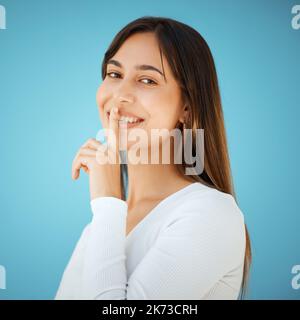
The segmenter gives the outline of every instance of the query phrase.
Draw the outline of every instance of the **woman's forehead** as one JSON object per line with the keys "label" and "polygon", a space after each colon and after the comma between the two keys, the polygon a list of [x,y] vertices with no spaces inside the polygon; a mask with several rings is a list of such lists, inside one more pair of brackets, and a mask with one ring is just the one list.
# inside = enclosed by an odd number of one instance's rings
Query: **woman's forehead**
{"label": "woman's forehead", "polygon": [[119,61],[123,68],[128,69],[134,68],[138,65],[149,65],[154,67],[158,69],[163,73],[165,72],[166,76],[170,71],[168,70],[169,66],[163,54],[160,54],[159,45],[154,33],[146,32],[148,33],[138,33],[133,35],[126,39],[122,45],[116,53],[111,59]]}

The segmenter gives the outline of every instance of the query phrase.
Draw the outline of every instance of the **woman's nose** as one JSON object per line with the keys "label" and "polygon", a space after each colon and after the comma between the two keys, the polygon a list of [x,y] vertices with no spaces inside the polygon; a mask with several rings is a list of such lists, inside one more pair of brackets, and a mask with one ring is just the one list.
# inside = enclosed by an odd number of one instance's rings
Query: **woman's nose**
{"label": "woman's nose", "polygon": [[116,101],[119,103],[133,103],[135,99],[132,86],[127,82],[124,81],[122,85],[120,85],[120,86],[116,93]]}

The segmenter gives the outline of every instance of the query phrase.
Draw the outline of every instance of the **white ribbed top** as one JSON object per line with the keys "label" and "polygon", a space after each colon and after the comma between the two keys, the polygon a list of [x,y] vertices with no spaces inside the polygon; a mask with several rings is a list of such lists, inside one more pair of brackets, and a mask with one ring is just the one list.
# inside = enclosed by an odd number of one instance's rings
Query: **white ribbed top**
{"label": "white ribbed top", "polygon": [[195,182],[165,198],[140,221],[126,237],[127,202],[114,197],[101,197],[91,200],[92,220],[84,229],[64,272],[55,299],[99,299],[103,300],[162,299],[237,299],[241,285],[245,250],[245,239],[244,216],[231,195]]}

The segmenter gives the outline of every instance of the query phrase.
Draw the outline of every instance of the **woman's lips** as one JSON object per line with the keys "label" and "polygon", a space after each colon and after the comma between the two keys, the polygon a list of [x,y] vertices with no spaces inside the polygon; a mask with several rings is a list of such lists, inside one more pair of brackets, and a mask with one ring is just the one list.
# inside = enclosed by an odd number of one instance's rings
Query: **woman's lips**
{"label": "woman's lips", "polygon": [[[122,121],[122,126],[123,128],[127,128],[127,129],[139,126],[140,124],[144,122],[144,119],[140,118],[138,118],[139,120],[135,122],[128,122],[124,120],[120,120],[118,121]],[[107,112],[107,115],[109,121],[109,118],[110,112]]]}
{"label": "woman's lips", "polygon": [[123,127],[124,127],[128,129],[131,128],[136,127],[140,125],[145,121],[143,120],[139,121],[136,122],[132,123],[131,123],[124,121],[123,122],[122,128]]}

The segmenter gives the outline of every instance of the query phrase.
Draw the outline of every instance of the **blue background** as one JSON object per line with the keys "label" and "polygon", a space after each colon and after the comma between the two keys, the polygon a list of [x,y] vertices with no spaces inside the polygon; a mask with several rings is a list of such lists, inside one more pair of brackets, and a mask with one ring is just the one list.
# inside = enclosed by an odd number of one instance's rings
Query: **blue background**
{"label": "blue background", "polygon": [[239,205],[244,214],[252,240],[253,260],[248,299],[300,299],[300,291],[291,288],[292,266],[300,263],[299,172],[299,136],[297,127],[299,121],[300,31],[291,28],[293,1],[213,1],[175,1],[66,1],[24,1],[0,0],[6,9],[7,30],[0,30],[0,126],[1,142],[0,261],[7,271],[7,290],[0,290],[0,299],[53,299],[63,271],[82,230],[91,217],[89,204],[88,177],[83,173],[78,181],[71,180],[71,164],[76,151],[87,138],[94,136],[101,127],[94,95],[101,81],[101,62],[106,49],[116,33],[128,22],[143,15],[153,15],[170,17],[186,23],[197,29],[207,41],[214,55],[220,83],[233,174]]}

